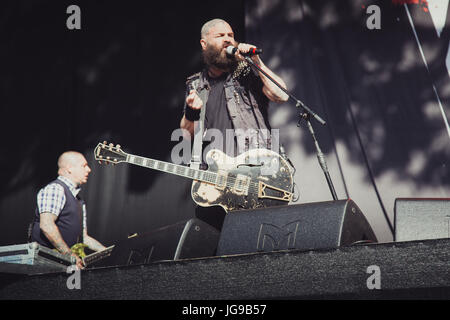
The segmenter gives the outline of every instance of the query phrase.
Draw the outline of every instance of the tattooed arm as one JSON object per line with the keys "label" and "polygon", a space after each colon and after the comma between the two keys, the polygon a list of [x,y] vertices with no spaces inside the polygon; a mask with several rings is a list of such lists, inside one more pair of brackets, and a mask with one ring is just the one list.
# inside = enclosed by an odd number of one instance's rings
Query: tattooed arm
{"label": "tattooed arm", "polygon": [[77,267],[82,268],[83,267],[81,259],[73,253],[63,239],[59,230],[55,223],[56,218],[58,217],[54,214],[46,212],[40,214],[40,228],[46,237],[59,252],[63,254],[69,254],[73,255],[76,259]]}
{"label": "tattooed arm", "polygon": [[84,241],[83,241],[85,245],[87,245],[89,248],[90,249],[94,251],[100,251],[106,249],[106,247],[104,246],[99,242],[95,239],[89,236],[86,229],[84,229],[84,233],[83,237]]}
{"label": "tattooed arm", "polygon": [[[263,83],[263,92],[267,97],[271,101],[280,103],[288,100],[289,96],[263,74],[262,72],[258,71],[259,74]],[[277,82],[278,82],[283,89],[287,89],[286,85],[282,78],[277,75],[264,64],[258,55],[253,55],[251,58],[262,70]],[[256,48],[252,45],[243,43],[238,44],[238,51],[236,51],[236,55],[240,61],[245,58],[239,52],[247,53],[251,50],[249,49]]]}
{"label": "tattooed arm", "polygon": [[105,249],[107,248],[100,243],[100,242],[88,235],[87,228],[87,213],[86,206],[87,205],[83,204],[83,243],[90,249],[94,251],[100,251]]}
{"label": "tattooed arm", "polygon": [[51,213],[42,213],[40,216],[40,229],[42,230],[46,237],[60,253],[67,254],[71,253],[70,249],[63,239],[59,230],[55,223],[57,216]]}

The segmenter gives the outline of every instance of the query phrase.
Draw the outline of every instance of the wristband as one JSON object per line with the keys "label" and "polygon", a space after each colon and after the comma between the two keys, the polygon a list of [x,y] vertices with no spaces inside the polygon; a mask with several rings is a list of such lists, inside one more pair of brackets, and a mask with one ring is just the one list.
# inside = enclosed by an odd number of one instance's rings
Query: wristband
{"label": "wristband", "polygon": [[185,118],[190,121],[196,121],[200,119],[200,110],[202,109],[193,109],[188,106],[187,106],[185,110]]}

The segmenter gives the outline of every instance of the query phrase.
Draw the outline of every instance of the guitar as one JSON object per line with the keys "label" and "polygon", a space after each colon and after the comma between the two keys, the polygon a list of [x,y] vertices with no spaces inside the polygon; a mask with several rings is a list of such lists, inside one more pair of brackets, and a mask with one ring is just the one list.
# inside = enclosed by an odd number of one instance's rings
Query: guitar
{"label": "guitar", "polygon": [[95,252],[91,254],[87,255],[86,254],[84,250],[84,249],[88,246],[82,243],[76,243],[78,244],[74,244],[71,248],[71,251],[76,254],[81,258],[83,262],[86,267],[100,260],[109,256],[115,246],[113,245],[103,250]]}
{"label": "guitar", "polygon": [[192,184],[191,193],[194,202],[203,207],[220,206],[227,212],[243,209],[252,209],[287,204],[292,200],[293,192],[293,177],[287,161],[274,151],[263,149],[256,149],[250,150],[234,158],[228,156],[220,150],[212,149],[206,154],[207,170],[194,169],[187,166],[170,163],[125,153],[119,145],[115,146],[104,142],[98,144],[94,151],[95,161],[115,164],[122,163],[128,163],[188,178],[194,180]]}

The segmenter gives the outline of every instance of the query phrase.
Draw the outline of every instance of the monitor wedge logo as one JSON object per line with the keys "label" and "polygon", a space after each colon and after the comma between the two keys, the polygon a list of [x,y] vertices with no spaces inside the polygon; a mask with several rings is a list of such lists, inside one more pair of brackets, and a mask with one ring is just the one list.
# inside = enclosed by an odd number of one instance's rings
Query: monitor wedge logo
{"label": "monitor wedge logo", "polygon": [[258,238],[257,243],[257,251],[269,251],[286,248],[295,248],[296,238],[297,232],[300,226],[300,222],[301,221],[297,220],[281,226],[278,226],[272,223],[261,223],[259,230]]}

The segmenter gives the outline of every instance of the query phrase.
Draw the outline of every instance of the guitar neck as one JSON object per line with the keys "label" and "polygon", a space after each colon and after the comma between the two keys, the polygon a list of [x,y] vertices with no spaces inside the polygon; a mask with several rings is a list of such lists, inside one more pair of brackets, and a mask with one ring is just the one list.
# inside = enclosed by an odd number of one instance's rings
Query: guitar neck
{"label": "guitar neck", "polygon": [[112,251],[115,246],[113,245],[101,251],[96,252],[89,255],[82,259],[86,266],[87,265],[91,264],[97,261],[107,257],[111,254]]}
{"label": "guitar neck", "polygon": [[160,171],[204,182],[212,183],[216,182],[217,177],[216,173],[208,171],[193,169],[186,166],[178,165],[171,163],[152,159],[134,155],[127,153],[126,162],[136,165]]}

